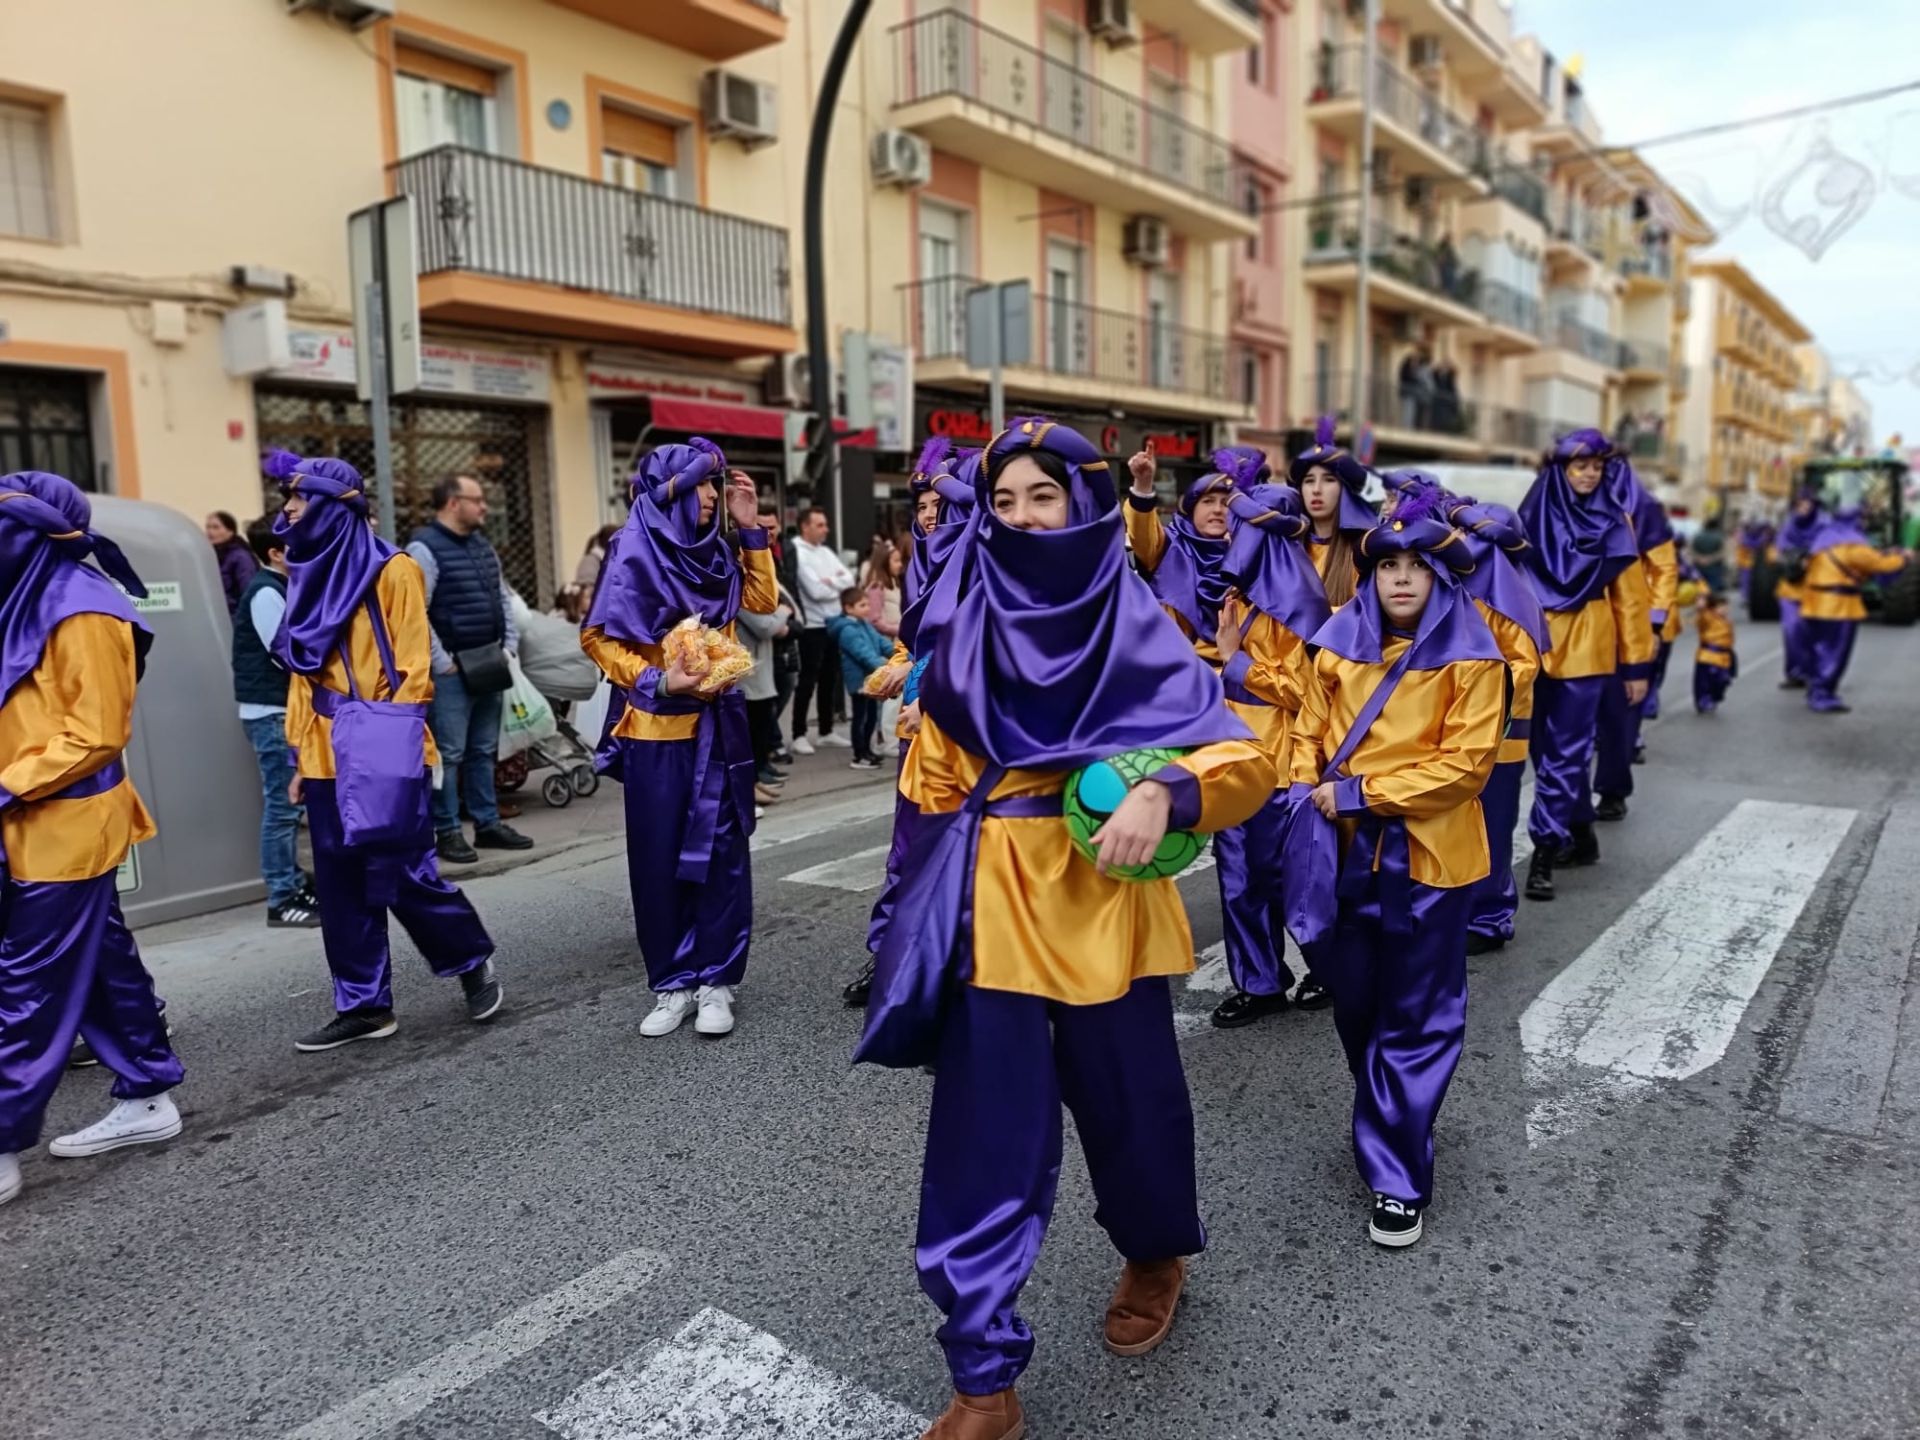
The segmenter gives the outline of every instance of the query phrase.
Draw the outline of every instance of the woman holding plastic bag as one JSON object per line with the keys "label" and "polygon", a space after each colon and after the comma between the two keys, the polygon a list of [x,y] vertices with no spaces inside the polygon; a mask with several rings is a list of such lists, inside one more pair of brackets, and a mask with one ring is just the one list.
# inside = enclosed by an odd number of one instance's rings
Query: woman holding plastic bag
{"label": "woman holding plastic bag", "polygon": [[[743,472],[729,472],[722,451],[708,440],[654,449],[633,477],[631,515],[611,547],[581,643],[628,703],[613,731],[625,787],[629,870],[638,941],[658,1001],[640,1029],[648,1038],[669,1035],[696,1009],[695,1031],[716,1038],[733,1030],[733,990],[744,976],[750,942],[752,893],[748,844],[755,820],[755,762],[745,699],[735,685],[750,665],[733,635],[740,610],[769,615],[777,607],[777,581],[753,483]],[[722,527],[721,484],[734,534]]]}

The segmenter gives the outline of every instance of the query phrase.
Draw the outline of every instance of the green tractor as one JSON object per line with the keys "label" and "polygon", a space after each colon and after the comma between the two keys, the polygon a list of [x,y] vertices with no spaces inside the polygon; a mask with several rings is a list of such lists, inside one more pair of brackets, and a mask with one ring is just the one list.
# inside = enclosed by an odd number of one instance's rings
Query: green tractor
{"label": "green tractor", "polygon": [[[1920,544],[1920,504],[1912,491],[1909,467],[1899,459],[1818,457],[1807,461],[1795,481],[1795,492],[1817,485],[1828,513],[1851,507],[1860,510],[1860,527],[1878,546],[1912,548]],[[1869,611],[1888,624],[1908,626],[1920,619],[1920,567],[1912,565],[1865,588],[1864,598]],[[1759,556],[1753,563],[1749,610],[1755,620],[1776,620],[1779,614],[1774,589],[1781,576],[1779,566],[1768,556]]]}

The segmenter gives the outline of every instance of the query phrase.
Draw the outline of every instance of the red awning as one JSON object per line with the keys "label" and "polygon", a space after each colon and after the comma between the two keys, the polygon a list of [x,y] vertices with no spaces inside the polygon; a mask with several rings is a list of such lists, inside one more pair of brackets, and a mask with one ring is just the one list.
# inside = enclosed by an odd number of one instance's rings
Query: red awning
{"label": "red awning", "polygon": [[[717,439],[742,438],[782,441],[785,434],[785,417],[789,412],[769,407],[697,401],[655,396],[650,398],[653,424],[661,428],[710,436]],[[845,421],[836,419],[835,430],[842,444],[871,447],[875,444],[875,435],[872,429],[855,432],[849,430]]]}

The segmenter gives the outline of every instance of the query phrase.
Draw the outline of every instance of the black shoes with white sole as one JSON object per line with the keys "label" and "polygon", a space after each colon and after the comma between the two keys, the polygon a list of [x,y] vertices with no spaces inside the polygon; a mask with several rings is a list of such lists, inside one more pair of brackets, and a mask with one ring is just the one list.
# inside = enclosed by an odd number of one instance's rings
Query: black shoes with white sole
{"label": "black shoes with white sole", "polygon": [[1375,1244],[1388,1248],[1405,1248],[1417,1242],[1424,1233],[1421,1208],[1375,1191],[1372,1215],[1369,1225],[1369,1237]]}

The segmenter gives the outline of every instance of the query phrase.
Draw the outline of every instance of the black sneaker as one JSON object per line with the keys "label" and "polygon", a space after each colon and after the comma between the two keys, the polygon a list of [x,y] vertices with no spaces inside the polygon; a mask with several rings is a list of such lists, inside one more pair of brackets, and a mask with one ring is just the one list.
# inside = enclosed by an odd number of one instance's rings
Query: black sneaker
{"label": "black sneaker", "polygon": [[504,823],[497,823],[477,830],[474,843],[478,848],[520,851],[534,848],[535,842]]}
{"label": "black sneaker", "polygon": [[776,788],[784,784],[788,778],[786,774],[770,766],[762,766],[757,768],[756,777],[758,783],[772,788]]}
{"label": "black sneaker", "polygon": [[790,748],[783,748],[775,752],[772,758],[776,765],[792,767],[796,762],[796,756]]}
{"label": "black sneaker", "polygon": [[309,1053],[331,1050],[357,1041],[387,1038],[397,1031],[397,1020],[391,1011],[362,1010],[338,1014],[325,1026],[296,1041],[296,1050]]}
{"label": "black sneaker", "polygon": [[268,928],[317,928],[322,924],[317,905],[303,895],[297,895],[280,906],[270,906],[268,913]]}
{"label": "black sneaker", "polygon": [[490,1020],[501,1008],[503,993],[490,959],[477,968],[462,974],[459,978],[465,996],[469,1020],[479,1024]]}
{"label": "black sneaker", "polygon": [[1647,761],[1647,750],[1644,744],[1636,747],[1632,757],[1632,765],[1645,765]]}
{"label": "black sneaker", "polygon": [[1217,1006],[1212,1013],[1211,1022],[1214,1027],[1225,1029],[1241,1028],[1250,1025],[1267,1016],[1284,1012],[1289,1008],[1289,1000],[1284,992],[1267,995],[1258,995],[1242,991],[1236,991]]}
{"label": "black sneaker", "polygon": [[1784,690],[1794,690],[1807,688],[1807,680],[1797,677],[1790,676],[1781,680],[1777,688]]}
{"label": "black sneaker", "polygon": [[1375,1244],[1390,1248],[1402,1248],[1413,1245],[1422,1237],[1423,1229],[1421,1208],[1375,1191],[1373,1208],[1368,1234]]}
{"label": "black sneaker", "polygon": [[1596,865],[1600,860],[1600,848],[1593,824],[1575,824],[1571,827],[1572,843],[1564,853],[1556,859],[1556,863],[1563,866],[1584,867]]}
{"label": "black sneaker", "polygon": [[440,831],[436,836],[435,847],[439,860],[456,864],[473,864],[478,862],[479,856],[471,844],[466,840],[463,830]]}
{"label": "black sneaker", "polygon": [[1628,803],[1624,796],[1603,796],[1595,809],[1595,817],[1598,822],[1614,822],[1622,820],[1628,815]]}
{"label": "black sneaker", "polygon": [[1310,974],[1295,989],[1292,1003],[1297,1008],[1309,1011],[1325,1009],[1334,1003],[1334,997],[1331,991]]}
{"label": "black sneaker", "polygon": [[842,994],[844,1003],[850,1007],[863,1007],[867,1005],[875,975],[875,961],[870,957],[857,977],[844,988]]}
{"label": "black sneaker", "polygon": [[1545,846],[1535,844],[1524,888],[1525,898],[1536,901],[1553,901],[1556,895],[1553,874],[1553,857]]}
{"label": "black sneaker", "polygon": [[1466,954],[1471,957],[1494,953],[1502,950],[1507,942],[1505,937],[1494,935],[1486,935],[1469,931],[1466,943]]}
{"label": "black sneaker", "polygon": [[101,1063],[84,1036],[76,1036],[67,1061],[68,1068],[75,1069],[96,1067]]}

